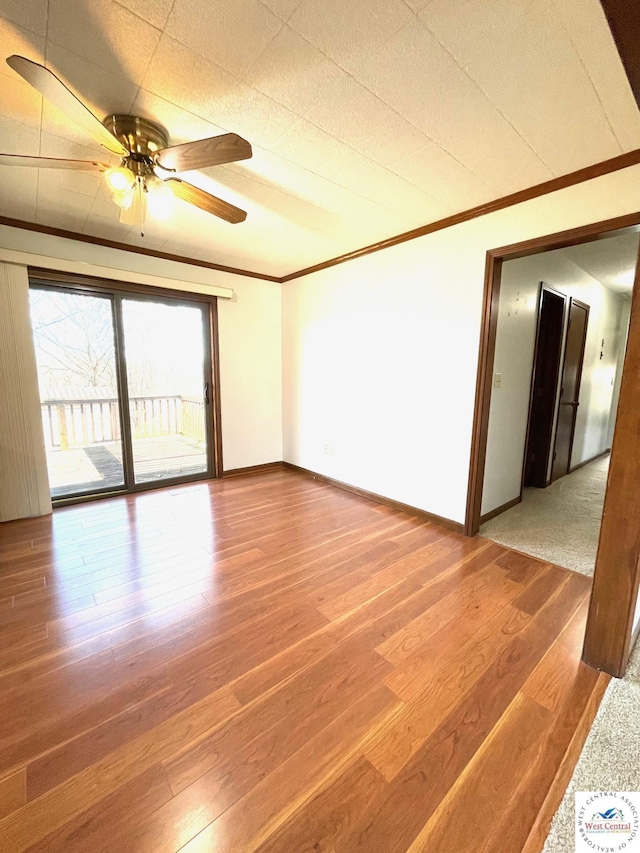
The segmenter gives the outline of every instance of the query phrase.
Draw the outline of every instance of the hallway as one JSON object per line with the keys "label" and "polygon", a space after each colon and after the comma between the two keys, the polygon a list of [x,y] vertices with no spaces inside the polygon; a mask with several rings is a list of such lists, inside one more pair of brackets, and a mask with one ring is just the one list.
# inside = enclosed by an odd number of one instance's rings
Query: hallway
{"label": "hallway", "polygon": [[484,524],[480,529],[480,535],[498,543],[557,564],[589,576],[593,575],[610,457],[607,455],[563,477],[545,489],[525,488],[521,503]]}

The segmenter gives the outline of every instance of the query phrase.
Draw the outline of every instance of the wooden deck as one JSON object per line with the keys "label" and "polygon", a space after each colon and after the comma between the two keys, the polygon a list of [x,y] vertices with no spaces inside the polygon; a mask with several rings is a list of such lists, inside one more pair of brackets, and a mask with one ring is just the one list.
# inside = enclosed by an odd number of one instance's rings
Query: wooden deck
{"label": "wooden deck", "polygon": [[546,827],[565,786],[608,679],[579,661],[589,579],[477,538],[472,540],[287,470],[170,488],[57,510],[53,516],[0,525],[0,847],[10,853],[94,853],[98,851],[211,853],[358,853],[532,853],[542,848]]}
{"label": "wooden deck", "polygon": [[[51,494],[53,498],[116,487],[123,485],[122,444],[118,441],[93,444],[85,448],[72,448],[67,450],[51,449],[47,450],[47,459]],[[135,477],[137,483],[145,483],[206,472],[207,467],[206,446],[191,438],[179,435],[133,439]]]}

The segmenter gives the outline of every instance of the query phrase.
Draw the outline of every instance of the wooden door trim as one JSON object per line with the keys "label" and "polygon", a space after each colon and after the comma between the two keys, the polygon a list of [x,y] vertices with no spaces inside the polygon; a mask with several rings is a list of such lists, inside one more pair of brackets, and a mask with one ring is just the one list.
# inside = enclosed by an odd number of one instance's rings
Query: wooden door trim
{"label": "wooden door trim", "polygon": [[480,519],[489,422],[489,405],[491,401],[491,379],[494,363],[499,300],[503,261],[526,257],[554,249],[561,249],[634,231],[640,231],[640,211],[586,225],[489,250],[486,255],[483,298],[473,423],[464,531],[467,536],[475,536],[480,527]]}
{"label": "wooden door trim", "polygon": [[475,536],[480,527],[480,513],[487,447],[487,436],[489,424],[489,405],[491,401],[491,378],[494,363],[499,300],[503,261],[522,258],[552,249],[561,249],[633,231],[640,231],[640,211],[597,222],[512,244],[487,251],[485,266],[484,285],[474,412],[471,440],[471,449],[464,530],[467,536]]}
{"label": "wooden door trim", "polygon": [[497,314],[503,261],[527,256],[549,250],[563,248],[634,231],[640,231],[640,211],[611,219],[489,250],[486,255],[483,301],[470,461],[464,532],[469,536],[477,534],[480,524],[482,492],[484,477],[492,377],[495,354],[495,342],[497,327]]}
{"label": "wooden door trim", "polygon": [[[539,353],[539,349],[543,299],[545,290],[552,290],[541,280],[538,286],[538,290],[536,302],[536,324],[535,341],[532,365],[529,379],[530,387],[527,421],[521,477],[520,488],[520,501],[522,501],[530,440],[531,426],[531,420],[534,398],[534,390],[536,375],[537,360]],[[481,516],[481,524],[484,520]]]}
{"label": "wooden door trim", "polygon": [[486,457],[491,389],[494,361],[502,267],[502,257],[492,251],[488,251],[486,258],[481,332],[480,337],[472,435],[470,466],[464,532],[468,536],[477,535],[480,526],[482,494]]}
{"label": "wooden door trim", "polygon": [[[636,522],[640,514],[640,440],[640,411],[636,405],[640,390],[640,264],[637,264],[631,315],[611,457],[611,461],[583,653],[583,661],[618,678],[624,674],[635,638],[640,634],[640,625],[633,629],[640,579],[640,525]],[[466,515],[464,532],[471,536],[478,532],[485,465],[491,383],[494,362],[498,304],[502,263],[506,260],[639,230],[640,212],[488,251],[486,258],[482,321],[480,341]]]}
{"label": "wooden door trim", "polygon": [[636,404],[640,387],[640,255],[635,277],[628,337],[625,355],[602,521],[582,658],[590,665],[618,677],[623,675],[640,626],[633,627],[640,580],[640,487],[640,410]]}

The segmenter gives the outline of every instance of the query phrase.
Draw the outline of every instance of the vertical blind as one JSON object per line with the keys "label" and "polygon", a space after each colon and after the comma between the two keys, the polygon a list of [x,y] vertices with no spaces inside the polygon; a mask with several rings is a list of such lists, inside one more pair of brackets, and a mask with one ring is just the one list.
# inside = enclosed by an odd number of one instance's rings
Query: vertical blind
{"label": "vertical blind", "polygon": [[0,262],[0,521],[48,514],[51,509],[35,356],[29,314],[29,281],[26,267]]}

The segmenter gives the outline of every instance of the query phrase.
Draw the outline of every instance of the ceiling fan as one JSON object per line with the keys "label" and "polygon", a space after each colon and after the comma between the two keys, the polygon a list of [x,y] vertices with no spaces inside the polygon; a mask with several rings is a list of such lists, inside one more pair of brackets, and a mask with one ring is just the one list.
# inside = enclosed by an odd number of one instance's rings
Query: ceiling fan
{"label": "ceiling fan", "polygon": [[0,165],[96,171],[104,173],[106,180],[121,211],[120,220],[127,224],[140,226],[142,234],[148,197],[159,213],[166,212],[174,196],[231,223],[239,223],[246,219],[247,212],[177,177],[175,173],[204,168],[250,158],[252,154],[251,145],[238,135],[230,133],[169,147],[167,132],[155,123],[137,116],[113,114],[101,121],[46,67],[15,54],[7,58],[7,64],[48,100],[88,133],[110,153],[121,157],[121,165],[113,168],[97,161],[0,154]]}

